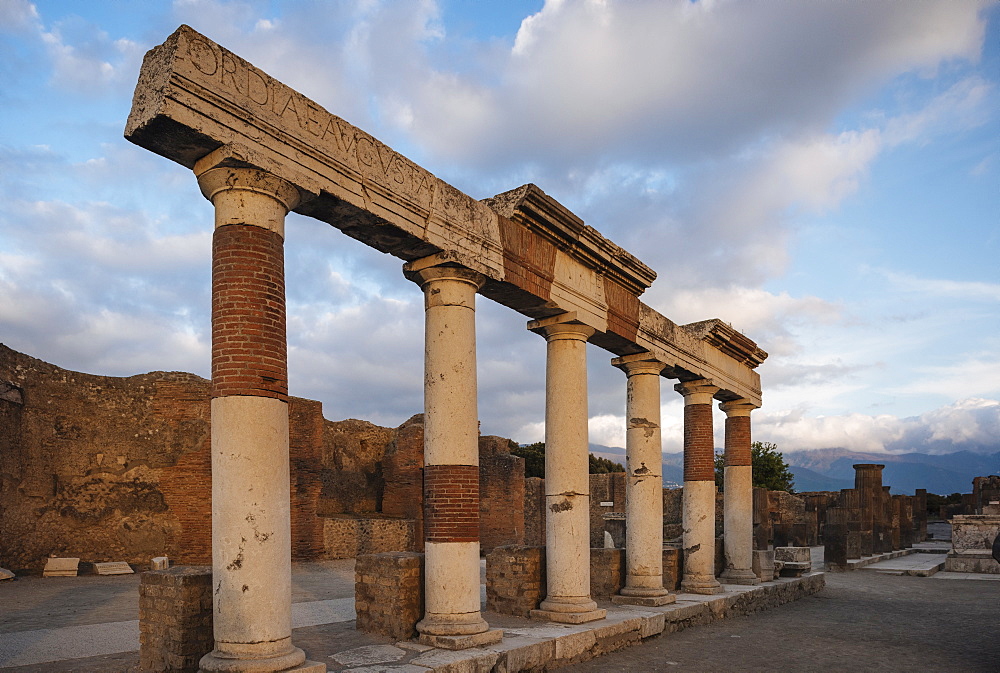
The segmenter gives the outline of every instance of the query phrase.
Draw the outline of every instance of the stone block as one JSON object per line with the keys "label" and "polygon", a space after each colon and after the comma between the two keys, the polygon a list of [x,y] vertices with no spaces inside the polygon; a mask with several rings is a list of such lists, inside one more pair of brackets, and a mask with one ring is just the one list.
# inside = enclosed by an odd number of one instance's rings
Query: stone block
{"label": "stone block", "polygon": [[848,567],[848,546],[847,542],[848,534],[846,524],[826,523],[823,530],[824,548],[824,561],[828,570],[833,571],[846,571]]}
{"label": "stone block", "polygon": [[0,581],[12,580],[15,578],[15,574],[11,571],[4,568],[0,568]]}
{"label": "stone block", "polygon": [[79,558],[69,558],[49,557],[46,562],[43,572],[43,577],[77,576],[80,560]]}
{"label": "stone block", "polygon": [[774,550],[775,560],[790,562],[804,562],[808,563],[811,561],[810,550],[808,547],[796,546],[787,546],[785,547],[776,547]]}
{"label": "stone block", "polygon": [[496,548],[486,556],[486,575],[487,609],[502,614],[528,617],[531,610],[536,609],[546,593],[545,570],[545,548],[540,546],[528,546],[510,545]]}
{"label": "stone block", "polygon": [[766,550],[754,550],[752,553],[752,570],[762,582],[771,582],[776,576],[774,559],[775,555],[774,551]]}
{"label": "stone block", "polygon": [[212,575],[211,568],[206,566],[177,566],[171,569],[142,573],[140,580],[140,670],[144,673],[197,673],[200,659],[213,649]]}
{"label": "stone block", "polygon": [[169,561],[168,557],[164,556],[159,556],[161,557],[156,557],[151,560],[150,567],[151,570],[164,570],[169,569]]}
{"label": "stone block", "polygon": [[670,543],[664,546],[662,556],[663,578],[663,586],[669,590],[674,591],[679,590],[683,575],[683,555],[681,549],[681,544]]}
{"label": "stone block", "polygon": [[590,553],[590,591],[592,599],[609,599],[620,591],[624,583],[624,550],[615,548],[608,549],[602,548],[591,548]]}
{"label": "stone block", "polygon": [[109,562],[95,563],[94,568],[97,575],[114,575],[133,574],[134,572],[130,565],[127,563],[122,561],[120,562]]}
{"label": "stone block", "polygon": [[423,583],[424,555],[412,552],[390,552],[358,556],[355,565],[355,594],[356,628],[360,631],[387,636],[399,640],[408,640],[416,634],[416,624],[423,617],[424,605]]}

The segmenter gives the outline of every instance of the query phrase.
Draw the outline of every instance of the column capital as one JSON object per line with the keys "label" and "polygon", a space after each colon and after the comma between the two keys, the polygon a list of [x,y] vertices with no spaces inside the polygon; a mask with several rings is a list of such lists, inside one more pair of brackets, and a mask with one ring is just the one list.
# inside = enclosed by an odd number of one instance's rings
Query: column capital
{"label": "column capital", "polygon": [[196,172],[201,193],[215,205],[215,228],[231,224],[254,225],[284,235],[284,217],[303,200],[301,193],[292,183],[260,169],[249,167],[225,166],[215,166],[201,172]]}
{"label": "column capital", "polygon": [[656,359],[651,353],[645,352],[618,357],[611,360],[612,366],[620,369],[629,377],[642,374],[648,374],[659,375],[666,366],[666,364]]}
{"label": "column capital", "polygon": [[403,268],[404,277],[417,284],[423,289],[428,283],[438,280],[451,280],[463,282],[473,285],[477,291],[483,286],[488,279],[481,273],[454,263],[440,260],[437,255],[404,263]]}
{"label": "column capital", "polygon": [[744,416],[750,416],[752,411],[760,407],[748,399],[738,399],[719,403],[719,409],[726,413],[728,418]]}
{"label": "column capital", "polygon": [[545,337],[547,341],[562,340],[570,340],[587,341],[597,330],[577,320],[575,312],[567,312],[558,315],[528,322],[527,326],[528,330]]}
{"label": "column capital", "polygon": [[675,391],[684,396],[685,405],[700,404],[711,404],[714,394],[718,392],[720,388],[712,384],[710,380],[704,379],[698,379],[691,381],[683,382],[679,383],[674,386]]}

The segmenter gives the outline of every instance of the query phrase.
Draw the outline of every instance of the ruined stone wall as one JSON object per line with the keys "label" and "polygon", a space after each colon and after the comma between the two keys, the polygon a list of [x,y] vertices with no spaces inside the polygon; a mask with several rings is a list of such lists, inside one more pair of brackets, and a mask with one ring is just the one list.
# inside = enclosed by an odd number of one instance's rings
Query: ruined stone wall
{"label": "ruined stone wall", "polygon": [[[0,345],[0,420],[0,560],[10,568],[38,569],[50,552],[94,562],[117,560],[146,564],[152,556],[166,555],[181,563],[205,564],[211,561],[211,492],[209,404],[209,382],[195,375],[175,372],[156,372],[123,378],[98,376],[64,370]],[[296,558],[314,558],[323,548],[322,526],[315,516],[320,488],[317,439],[323,422],[320,403],[294,398],[290,400],[290,422],[292,471],[293,553]]]}
{"label": "ruined stone wall", "polygon": [[544,479],[536,477],[529,477],[524,480],[524,496],[523,513],[525,525],[525,536],[524,545],[529,547],[545,545],[545,516]]}
{"label": "ruined stone wall", "polygon": [[[96,376],[63,370],[0,345],[0,563],[15,569],[38,570],[50,552],[91,562],[119,560],[142,564],[163,554],[181,564],[211,563],[211,478],[209,381],[191,374],[156,372],[125,378]],[[423,421],[419,414],[393,430],[359,420],[325,421],[319,401],[289,398],[292,554],[294,559],[337,558],[386,551],[415,551],[422,548]],[[523,544],[525,534],[523,459],[508,454],[510,440],[486,436],[481,439],[481,532],[486,550],[501,544]]]}
{"label": "ruined stone wall", "polygon": [[[595,548],[603,548],[605,543],[604,536],[605,525],[604,515],[614,513],[625,514],[625,495],[626,483],[624,471],[615,473],[595,474],[589,474],[590,494],[590,547]],[[612,503],[605,506],[601,503]]]}

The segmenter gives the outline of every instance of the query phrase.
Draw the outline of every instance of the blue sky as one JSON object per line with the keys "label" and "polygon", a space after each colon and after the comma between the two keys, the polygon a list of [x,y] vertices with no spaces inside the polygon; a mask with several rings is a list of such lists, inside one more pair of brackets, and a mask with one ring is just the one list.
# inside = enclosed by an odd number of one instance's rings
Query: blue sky
{"label": "blue sky", "polygon": [[[680,324],[719,316],[758,342],[771,356],[760,368],[766,405],[754,414],[754,436],[788,450],[838,447],[874,451],[1000,451],[1000,4],[981,2],[756,2],[667,0],[510,2],[441,1],[233,2],[218,0],[47,2],[0,0],[0,342],[69,369],[117,376],[162,369],[208,373],[211,209],[188,171],[121,139],[142,55],[185,22],[479,199],[532,181],[659,272],[643,300]],[[355,417],[394,426],[421,410],[422,318],[420,290],[402,278],[399,260],[376,253],[323,224],[292,215],[286,237],[292,394],[322,400],[328,419]],[[483,432],[531,442],[542,437],[544,344],[524,329],[525,318],[483,299],[479,305],[480,412]],[[624,375],[609,366],[610,353],[589,349],[591,440],[624,445]],[[680,450],[681,398],[664,385],[664,449]]]}

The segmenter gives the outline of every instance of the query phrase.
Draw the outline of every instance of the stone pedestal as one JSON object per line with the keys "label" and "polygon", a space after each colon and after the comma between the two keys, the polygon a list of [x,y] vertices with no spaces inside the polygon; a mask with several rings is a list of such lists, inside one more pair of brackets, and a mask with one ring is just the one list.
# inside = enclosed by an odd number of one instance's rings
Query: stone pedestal
{"label": "stone pedestal", "polygon": [[546,571],[547,594],[537,610],[531,611],[531,617],[566,623],[582,623],[604,618],[607,610],[599,609],[590,596],[589,496],[589,462],[586,351],[587,339],[594,334],[593,328],[576,322],[560,322],[564,317],[530,322],[528,328],[545,336],[547,344],[546,383],[545,473]]}
{"label": "stone pedestal", "polygon": [[684,474],[685,478],[683,496],[684,577],[680,590],[687,593],[713,594],[725,591],[714,575],[715,549],[715,498],[717,491],[714,479],[714,444],[712,416],[712,398],[719,388],[704,379],[677,384],[674,389],[684,396]]}
{"label": "stone pedestal", "polygon": [[199,662],[204,672],[254,671],[264,673],[293,670],[326,671],[325,664],[305,663],[305,654],[291,642],[290,489],[283,244],[285,214],[299,203],[300,194],[294,186],[261,170],[230,165],[223,149],[200,160],[194,167],[202,192],[215,206],[212,288],[212,394],[211,407],[214,649]]}
{"label": "stone pedestal", "polygon": [[200,659],[213,649],[212,628],[213,621],[212,570],[207,566],[179,566],[171,569],[141,573],[139,594],[140,670],[144,673],[197,673]]}
{"label": "stone pedestal", "polygon": [[756,585],[760,581],[752,568],[753,528],[753,495],[751,449],[751,429],[750,414],[757,406],[745,399],[722,403],[720,407],[727,415],[725,429],[724,506],[724,537],[725,569],[720,579],[726,584]]}
{"label": "stone pedestal", "polygon": [[1000,534],[1000,515],[990,514],[988,515],[957,515],[952,518],[952,549],[947,555],[944,570],[955,572],[964,572],[1000,574],[1000,563],[992,556],[992,549],[995,541]]}
{"label": "stone pedestal", "polygon": [[461,267],[443,266],[433,257],[406,263],[403,273],[421,286],[425,296],[424,447],[424,553],[425,615],[417,625],[421,643],[449,649],[461,649],[500,642],[501,630],[491,630],[480,614],[479,473],[475,311],[475,294],[485,279],[479,274]]}
{"label": "stone pedestal", "polygon": [[662,532],[663,506],[661,464],[662,454],[660,423],[660,374],[665,364],[649,358],[649,354],[639,354],[615,359],[611,362],[627,374],[626,439],[626,565],[625,584],[618,595],[611,598],[614,603],[656,607],[674,602],[676,597],[663,587],[662,558]]}

